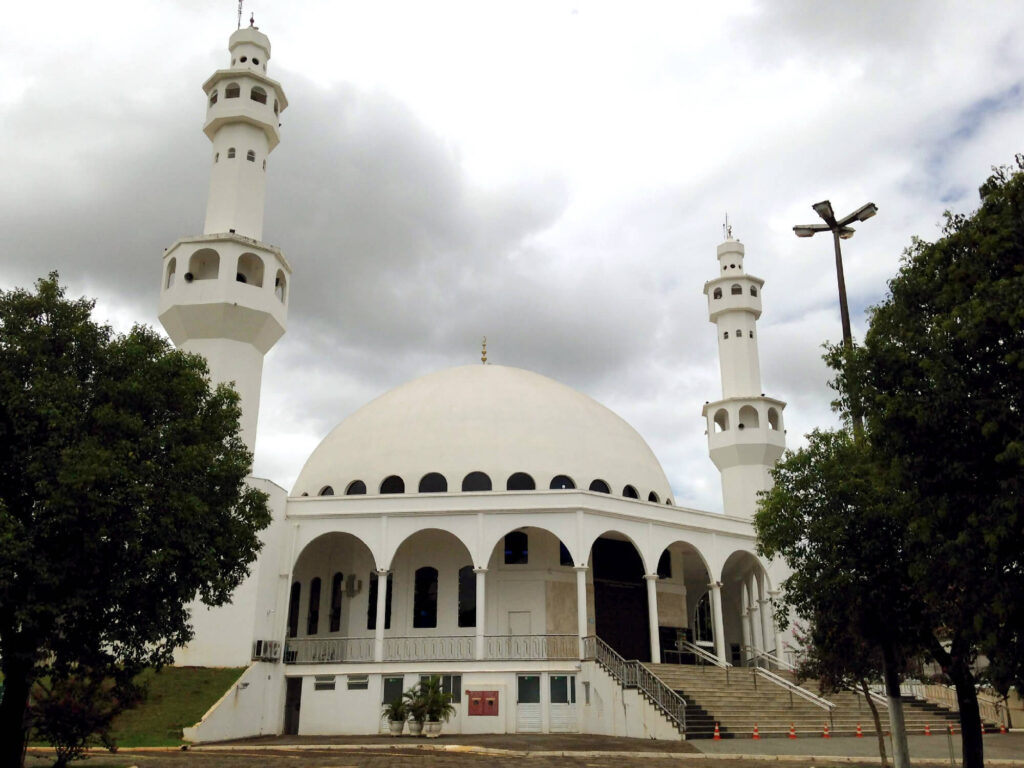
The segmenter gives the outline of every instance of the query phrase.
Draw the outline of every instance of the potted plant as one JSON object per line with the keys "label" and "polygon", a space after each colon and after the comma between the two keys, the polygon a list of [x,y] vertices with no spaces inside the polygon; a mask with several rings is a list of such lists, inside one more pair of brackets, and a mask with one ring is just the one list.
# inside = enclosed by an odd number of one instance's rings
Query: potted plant
{"label": "potted plant", "polygon": [[403,730],[405,722],[408,716],[408,710],[405,701],[401,698],[398,698],[386,704],[383,709],[383,716],[387,718],[389,725],[389,731],[392,736],[400,736]]}
{"label": "potted plant", "polygon": [[417,736],[421,735],[426,717],[425,701],[420,695],[419,685],[417,685],[406,691],[403,695],[403,702],[409,721],[409,727],[410,735]]}
{"label": "potted plant", "polygon": [[455,707],[451,704],[452,694],[442,691],[440,676],[433,675],[419,684],[419,696],[423,703],[423,707],[426,717],[426,737],[431,738],[437,738],[440,734],[442,722],[447,722],[455,712]]}

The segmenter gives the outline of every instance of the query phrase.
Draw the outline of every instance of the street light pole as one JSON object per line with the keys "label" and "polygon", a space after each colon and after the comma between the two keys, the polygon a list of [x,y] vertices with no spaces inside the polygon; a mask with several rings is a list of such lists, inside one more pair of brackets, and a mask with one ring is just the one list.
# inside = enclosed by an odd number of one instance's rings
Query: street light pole
{"label": "street light pole", "polygon": [[[815,211],[823,220],[825,224],[797,225],[793,228],[797,237],[810,237],[819,232],[830,231],[833,235],[844,348],[848,355],[853,349],[852,336],[841,251],[840,240],[851,238],[855,231],[850,224],[856,221],[861,222],[875,215],[878,209],[874,203],[867,203],[841,219],[836,219],[830,201],[826,200],[812,205]],[[863,426],[859,403],[854,393],[850,391],[851,411],[855,436],[859,437],[862,433]],[[848,387],[853,387],[854,382],[847,382]]]}

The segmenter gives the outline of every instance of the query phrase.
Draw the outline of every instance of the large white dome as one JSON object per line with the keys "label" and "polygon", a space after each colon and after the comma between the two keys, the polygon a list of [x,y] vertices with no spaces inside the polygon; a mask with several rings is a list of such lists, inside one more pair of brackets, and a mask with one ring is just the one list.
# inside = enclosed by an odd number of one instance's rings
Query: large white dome
{"label": "large white dome", "polygon": [[361,480],[367,494],[378,494],[385,479],[395,475],[403,479],[405,493],[416,493],[423,477],[436,472],[446,479],[448,492],[461,492],[466,475],[480,471],[489,477],[495,491],[505,491],[510,475],[526,472],[535,482],[537,490],[547,490],[558,475],[570,478],[577,489],[589,489],[594,480],[604,481],[614,496],[632,495],[626,487],[631,486],[642,500],[667,502],[672,493],[663,470],[646,442],[628,423],[591,398],[546,377],[525,370],[495,365],[472,365],[440,371],[409,382],[367,404],[332,430],[309,457],[297,480],[293,494],[319,495],[326,487],[339,496],[358,489]]}

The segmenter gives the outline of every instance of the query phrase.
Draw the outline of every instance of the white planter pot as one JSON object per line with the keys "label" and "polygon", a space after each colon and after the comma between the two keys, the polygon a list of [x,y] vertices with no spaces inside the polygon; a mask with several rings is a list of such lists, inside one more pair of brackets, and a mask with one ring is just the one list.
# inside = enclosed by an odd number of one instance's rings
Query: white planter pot
{"label": "white planter pot", "polygon": [[389,721],[389,729],[390,735],[395,736],[400,736],[402,733],[404,728],[405,722],[400,720],[399,721],[395,721],[391,720],[393,721]]}
{"label": "white planter pot", "polygon": [[429,721],[425,723],[425,734],[427,738],[436,738],[440,735],[442,724],[440,721],[434,722]]}
{"label": "white planter pot", "polygon": [[410,735],[415,736],[420,736],[423,729],[423,723],[412,720],[409,723],[409,729]]}

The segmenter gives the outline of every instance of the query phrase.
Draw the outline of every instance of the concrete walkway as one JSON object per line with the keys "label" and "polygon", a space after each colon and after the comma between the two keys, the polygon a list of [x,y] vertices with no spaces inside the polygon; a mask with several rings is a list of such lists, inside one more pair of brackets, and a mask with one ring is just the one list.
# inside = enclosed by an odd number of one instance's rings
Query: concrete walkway
{"label": "concrete walkway", "polygon": [[[795,739],[777,738],[754,740],[750,738],[737,738],[718,741],[708,740],[695,740],[688,743],[707,754],[722,755],[748,755],[839,756],[872,758],[877,762],[879,758],[877,736],[865,733],[864,738],[848,737],[834,737],[826,740],[818,736],[806,736]],[[961,764],[961,737],[957,733],[950,739],[946,733],[931,736],[915,735],[907,737],[911,759],[945,760],[948,766],[952,747],[953,758],[957,765]],[[986,765],[990,760],[1010,760],[1024,766],[1024,731],[1015,733],[986,735],[983,742]],[[886,749],[890,762],[892,757],[891,737],[886,737]]]}

